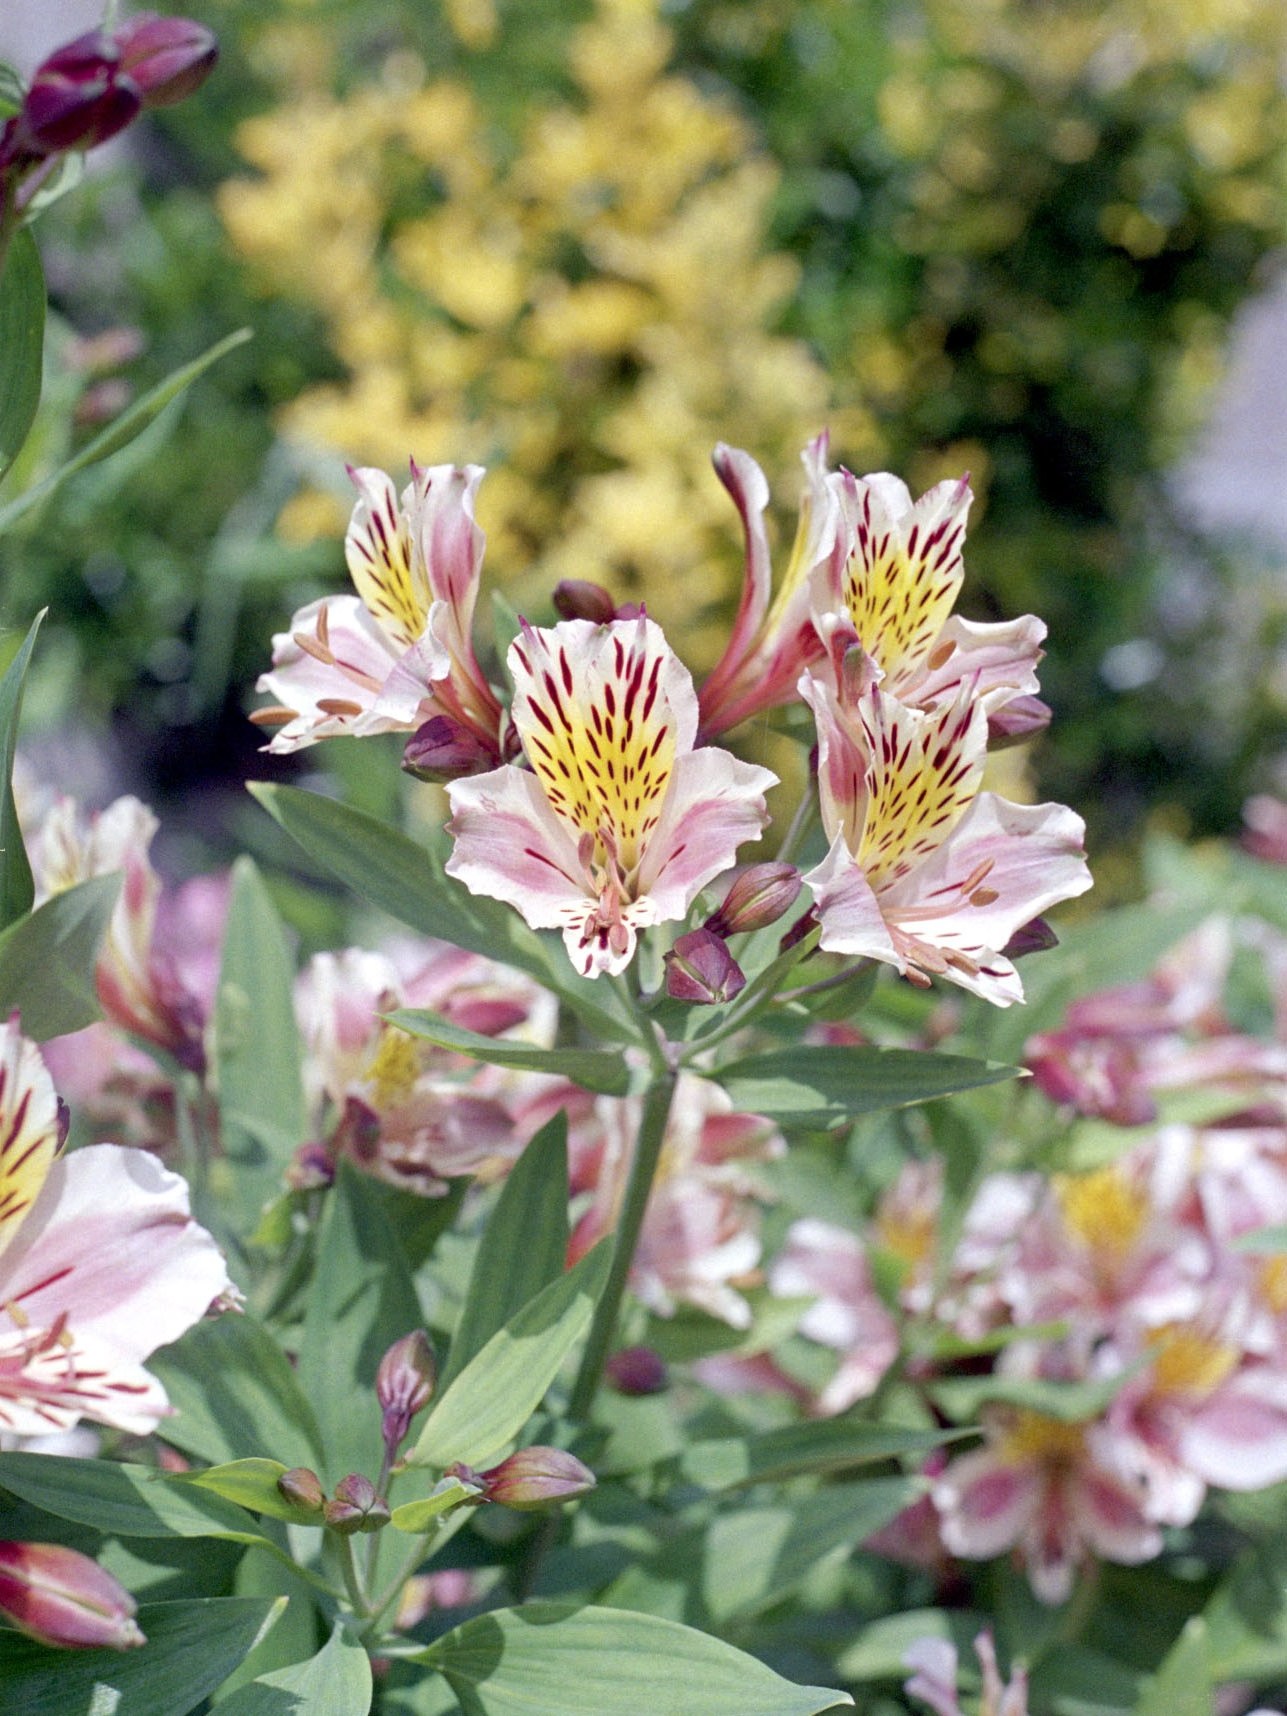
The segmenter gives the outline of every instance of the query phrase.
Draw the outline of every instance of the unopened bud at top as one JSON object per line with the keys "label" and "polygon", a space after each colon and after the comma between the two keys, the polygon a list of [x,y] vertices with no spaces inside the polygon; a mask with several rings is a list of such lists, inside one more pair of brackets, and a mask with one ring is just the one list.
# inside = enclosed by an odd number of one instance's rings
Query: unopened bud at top
{"label": "unopened bud at top", "polygon": [[1020,695],[988,714],[988,735],[991,748],[996,749],[1022,742],[1044,731],[1050,724],[1053,712],[1044,701],[1035,695]]}
{"label": "unopened bud at top", "polygon": [[793,865],[783,861],[768,861],[747,866],[734,879],[721,906],[707,919],[705,928],[721,936],[754,931],[776,922],[794,904],[802,885],[800,873]]}
{"label": "unopened bud at top", "polygon": [[699,1004],[714,1004],[731,1000],[745,985],[745,976],[721,936],[704,927],[679,937],[664,958],[666,973],[666,993],[672,998]]}
{"label": "unopened bud at top", "polygon": [[483,1488],[486,1499],[520,1511],[530,1510],[575,1498],[594,1488],[596,1479],[584,1464],[568,1452],[552,1447],[533,1445],[518,1451],[490,1470],[470,1476]]}
{"label": "unopened bud at top", "polygon": [[648,1346],[637,1345],[617,1350],[607,1360],[604,1367],[605,1377],[617,1391],[628,1396],[645,1396],[661,1392],[667,1387],[668,1377],[666,1364],[658,1353]]}
{"label": "unopened bud at top", "polygon": [[409,739],[404,749],[402,766],[408,772],[428,782],[443,783],[487,771],[495,767],[498,759],[495,747],[489,747],[471,728],[446,715],[435,715],[424,723]]}
{"label": "unopened bud at top", "polygon": [[188,19],[163,17],[152,13],[140,13],[127,20],[112,33],[121,56],[121,68],[137,86],[144,106],[153,107],[175,104],[190,95],[207,79],[218,57],[218,41],[210,29]]}
{"label": "unopened bud at top", "polygon": [[552,594],[553,607],[563,620],[582,619],[605,625],[617,617],[616,605],[610,593],[601,585],[587,580],[565,579],[557,584]]}
{"label": "unopened bud at top", "polygon": [[132,1596],[115,1579],[88,1556],[59,1544],[0,1541],[0,1612],[20,1630],[48,1646],[125,1649],[143,1645],[147,1641],[134,1620],[136,1605]]}
{"label": "unopened bud at top", "polygon": [[387,1501],[377,1493],[373,1484],[362,1474],[349,1474],[336,1485],[334,1495],[324,1506],[324,1518],[327,1526],[342,1535],[379,1531],[389,1522],[390,1512]]}
{"label": "unopened bud at top", "polygon": [[105,141],[127,126],[140,111],[143,96],[135,83],[121,72],[119,48],[113,38],[100,31],[89,32],[60,47],[37,68],[24,100],[15,135],[16,146],[30,155],[49,155],[73,148],[90,148]]}
{"label": "unopened bud at top", "polygon": [[325,1493],[317,1474],[309,1468],[291,1468],[277,1478],[277,1488],[283,1497],[301,1510],[320,1513],[326,1500]]}
{"label": "unopened bud at top", "polygon": [[376,1392],[382,1411],[382,1433],[388,1457],[392,1460],[408,1432],[412,1418],[428,1404],[433,1395],[436,1379],[436,1367],[434,1353],[427,1333],[420,1328],[394,1342],[381,1361],[376,1376]]}

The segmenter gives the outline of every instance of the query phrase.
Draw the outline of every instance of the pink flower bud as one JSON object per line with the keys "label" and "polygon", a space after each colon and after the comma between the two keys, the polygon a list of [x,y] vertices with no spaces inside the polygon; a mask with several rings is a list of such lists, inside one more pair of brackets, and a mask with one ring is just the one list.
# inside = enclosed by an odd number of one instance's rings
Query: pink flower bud
{"label": "pink flower bud", "polygon": [[335,1177],[335,1159],[328,1147],[316,1142],[312,1142],[299,1146],[285,1171],[286,1184],[293,1190],[301,1191],[322,1189],[331,1186]]}
{"label": "pink flower bud", "polygon": [[323,1511],[326,1525],[341,1535],[377,1532],[389,1522],[390,1512],[386,1499],[378,1494],[370,1480],[359,1474],[349,1474],[337,1484],[333,1497],[325,1502]]}
{"label": "pink flower bud", "polygon": [[42,1643],[53,1646],[128,1649],[147,1642],[134,1620],[136,1605],[130,1593],[88,1556],[59,1544],[0,1542],[0,1610],[17,1628]]}
{"label": "pink flower bud", "polygon": [[54,154],[73,148],[90,148],[105,141],[129,124],[139,113],[143,101],[138,86],[121,70],[119,50],[114,40],[100,31],[92,31],[60,47],[37,68],[19,116],[15,140],[18,148],[34,156]]}
{"label": "pink flower bud", "polygon": [[445,715],[432,716],[415,732],[404,748],[402,767],[408,772],[426,781],[441,783],[485,772],[495,767],[498,761],[496,748],[488,745],[470,728]]}
{"label": "pink flower bud", "polygon": [[989,715],[988,720],[989,743],[993,749],[999,749],[1011,744],[1019,743],[1045,730],[1052,718],[1052,711],[1044,701],[1033,695],[1022,695],[1013,699]]}
{"label": "pink flower bud", "polygon": [[583,619],[604,625],[617,617],[616,605],[610,593],[600,585],[590,581],[564,579],[555,587],[552,598],[554,608],[563,620]]}
{"label": "pink flower bud", "polygon": [[607,1359],[604,1369],[606,1378],[617,1391],[628,1396],[644,1396],[662,1392],[668,1385],[668,1375],[666,1365],[657,1352],[647,1346],[637,1345],[616,1351]]}
{"label": "pink flower bud", "polygon": [[738,994],[745,985],[745,976],[720,936],[702,927],[679,937],[665,958],[667,994],[673,998],[699,1004],[712,1004],[728,1001]]}
{"label": "pink flower bud", "polygon": [[596,1481],[592,1473],[574,1456],[561,1449],[535,1445],[517,1451],[495,1467],[476,1476],[489,1500],[516,1510],[525,1511],[572,1499],[593,1489]]}
{"label": "pink flower bud", "polygon": [[412,1418],[428,1404],[433,1394],[436,1380],[435,1356],[426,1331],[421,1329],[404,1336],[390,1347],[380,1362],[376,1379],[376,1392],[382,1411],[382,1434],[388,1456],[392,1460],[408,1432]]}
{"label": "pink flower bud", "polygon": [[723,936],[757,930],[775,922],[794,904],[802,885],[800,874],[794,866],[786,862],[768,861],[747,866],[735,878],[721,906],[707,919],[705,927],[714,933]]}
{"label": "pink flower bud", "polygon": [[320,1513],[325,1505],[326,1497],[317,1474],[310,1469],[301,1467],[288,1470],[277,1479],[277,1487],[284,1498],[299,1508]]}
{"label": "pink flower bud", "polygon": [[1004,957],[1014,960],[1030,953],[1049,950],[1059,945],[1057,935],[1044,918],[1036,917],[1020,927],[1010,939],[1003,951]]}
{"label": "pink flower bud", "polygon": [[149,13],[138,13],[113,32],[121,57],[121,66],[140,90],[144,107],[172,105],[192,94],[207,79],[218,57],[218,42],[213,33],[202,25],[183,18],[168,18]]}

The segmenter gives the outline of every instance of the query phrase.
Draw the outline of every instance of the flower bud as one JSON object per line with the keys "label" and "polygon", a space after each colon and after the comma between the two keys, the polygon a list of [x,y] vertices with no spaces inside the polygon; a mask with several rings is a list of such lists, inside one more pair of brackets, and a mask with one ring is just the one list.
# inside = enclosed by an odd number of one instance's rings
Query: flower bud
{"label": "flower bud", "polygon": [[720,936],[702,927],[679,937],[664,959],[666,970],[666,993],[673,998],[699,1004],[713,1004],[728,1001],[738,994],[745,985],[745,976]]}
{"label": "flower bud", "polygon": [[282,1496],[295,1506],[308,1511],[320,1513],[325,1505],[325,1493],[317,1474],[308,1468],[291,1468],[277,1478],[277,1487]]}
{"label": "flower bud", "polygon": [[572,1499],[594,1488],[596,1481],[590,1470],[571,1454],[553,1447],[534,1445],[517,1451],[495,1467],[476,1476],[488,1500],[516,1510],[525,1511]]}
{"label": "flower bud", "polygon": [[329,1149],[321,1143],[309,1142],[298,1147],[285,1170],[285,1180],[290,1189],[296,1191],[310,1191],[328,1187],[334,1182],[336,1169],[335,1158]]}
{"label": "flower bud", "polygon": [[426,1406],[433,1395],[436,1379],[435,1357],[426,1331],[419,1329],[403,1337],[392,1345],[381,1360],[376,1376],[376,1392],[382,1411],[382,1434],[388,1458],[392,1461],[408,1432],[412,1418]]}
{"label": "flower bud", "polygon": [[121,71],[119,50],[114,40],[100,31],[89,32],[59,48],[37,68],[18,119],[15,142],[19,149],[36,156],[55,154],[71,148],[90,148],[105,141],[129,124],[139,113],[143,101],[138,86]]}
{"label": "flower bud", "polygon": [[584,580],[565,579],[559,582],[554,589],[552,599],[556,611],[563,620],[583,619],[604,625],[617,617],[616,605],[610,593],[599,584]]}
{"label": "flower bud", "polygon": [[1019,743],[1044,731],[1051,721],[1052,711],[1044,701],[1033,695],[1024,695],[1013,698],[988,716],[988,734],[990,746],[995,750],[1011,744]]}
{"label": "flower bud", "polygon": [[212,31],[188,19],[163,17],[150,13],[138,13],[114,31],[113,38],[121,54],[121,68],[135,82],[145,107],[172,105],[192,94],[207,79],[218,57],[218,42]]}
{"label": "flower bud", "polygon": [[804,939],[821,924],[816,908],[811,906],[788,929],[779,940],[779,952],[784,953]]}
{"label": "flower bud", "polygon": [[488,746],[472,729],[445,715],[435,715],[424,723],[412,736],[404,748],[402,768],[424,781],[441,783],[485,772],[495,767],[498,759],[495,747]]}
{"label": "flower bud", "polygon": [[607,1359],[604,1369],[605,1377],[618,1392],[628,1396],[645,1396],[662,1392],[668,1385],[667,1367],[661,1357],[654,1349],[640,1344],[616,1351]]}
{"label": "flower bud", "polygon": [[1003,950],[1004,957],[1012,960],[1034,952],[1045,951],[1058,946],[1058,937],[1044,918],[1036,917],[1016,930]]}
{"label": "flower bud", "polygon": [[324,1504],[325,1525],[342,1535],[377,1532],[389,1522],[390,1512],[387,1501],[378,1494],[370,1480],[359,1474],[349,1474],[337,1484],[333,1497]]}
{"label": "flower bud", "polygon": [[734,879],[721,906],[707,919],[705,927],[718,935],[725,936],[757,930],[775,922],[793,905],[800,892],[802,883],[799,871],[791,864],[779,861],[767,861],[746,866]]}
{"label": "flower bud", "polygon": [[0,1542],[0,1610],[17,1628],[42,1643],[53,1646],[128,1649],[147,1642],[134,1620],[137,1606],[129,1592],[87,1555],[61,1545],[42,1543]]}

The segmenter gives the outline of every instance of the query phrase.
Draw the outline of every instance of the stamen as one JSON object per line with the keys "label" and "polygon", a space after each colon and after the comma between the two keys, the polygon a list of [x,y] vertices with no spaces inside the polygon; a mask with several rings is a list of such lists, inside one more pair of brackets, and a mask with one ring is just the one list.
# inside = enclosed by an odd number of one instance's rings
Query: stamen
{"label": "stamen", "polygon": [[270,726],[283,724],[298,718],[298,711],[279,705],[270,705],[251,712],[248,718],[253,725]]}

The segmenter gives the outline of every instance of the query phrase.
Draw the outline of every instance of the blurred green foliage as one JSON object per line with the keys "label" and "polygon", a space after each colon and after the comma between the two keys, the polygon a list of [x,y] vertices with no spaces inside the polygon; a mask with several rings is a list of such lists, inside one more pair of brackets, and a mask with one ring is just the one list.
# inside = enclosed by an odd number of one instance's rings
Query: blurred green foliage
{"label": "blurred green foliage", "polygon": [[[492,463],[494,566],[520,581],[577,568],[632,595],[657,579],[694,665],[714,642],[710,597],[732,598],[739,557],[734,515],[704,467],[711,441],[743,438],[768,469],[788,525],[800,438],[826,413],[844,463],[899,471],[916,487],[968,467],[981,496],[966,559],[978,617],[1040,612],[1052,629],[1044,681],[1057,721],[1035,757],[1040,790],[1089,812],[1097,838],[1123,835],[1160,798],[1201,828],[1225,827],[1285,734],[1281,668],[1285,614],[1275,566],[1236,544],[1203,542],[1180,517],[1164,479],[1210,399],[1234,310],[1259,283],[1284,235],[1287,104],[1277,77],[1285,26],[1275,0],[914,0],[600,0],[450,0],[443,7],[344,0],[216,0],[195,9],[224,39],[222,69],[193,102],[151,120],[139,148],[48,212],[38,230],[55,308],[65,320],[26,473],[88,435],[113,390],[142,389],[240,323],[257,331],[131,452],[126,481],[88,473],[6,545],[5,622],[53,606],[34,710],[114,722],[142,787],[160,801],[199,773],[240,777],[257,739],[243,721],[249,686],[294,605],[340,583],[341,457],[394,462],[379,389],[364,388],[360,347],[370,305],[327,302],[328,208],[308,249],[309,188],[285,155],[266,175],[301,226],[296,272],[234,254],[215,206],[220,184],[247,179],[247,138],[319,111],[362,116],[380,138],[351,193],[375,232],[375,290],[398,336],[457,363],[449,419],[467,445],[404,447],[421,458],[481,456]],[[745,322],[713,331],[670,290],[660,265],[637,271],[649,313],[587,358],[576,333],[532,367],[534,310],[588,281],[626,277],[592,250],[595,228],[571,205],[595,174],[522,194],[539,115],[602,151],[613,208],[659,256],[687,218],[695,252]],[[478,206],[497,220],[518,206],[526,223],[519,307],[481,331],[451,298],[453,251],[410,288],[391,263],[399,231],[416,226],[479,242]],[[638,151],[659,88],[684,105],[689,166],[671,206],[642,214],[611,176],[613,119]],[[408,166],[389,141],[418,90],[463,88],[486,157]],[[631,100],[612,95],[615,39],[653,44]],[[428,426],[447,382],[428,359],[408,419]],[[82,339],[113,327],[139,330],[139,356]],[[751,308],[739,285],[767,258],[774,283]],[[1142,643],[1133,674],[1103,674],[1106,652]],[[599,67],[586,74],[586,24],[599,30]]]}

